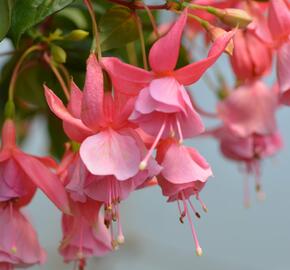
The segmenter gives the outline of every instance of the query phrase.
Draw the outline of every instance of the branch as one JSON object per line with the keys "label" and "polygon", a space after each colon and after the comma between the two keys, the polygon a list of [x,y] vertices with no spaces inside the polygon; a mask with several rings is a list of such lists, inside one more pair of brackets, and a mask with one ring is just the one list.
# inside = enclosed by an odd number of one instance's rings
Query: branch
{"label": "branch", "polygon": [[[145,9],[144,5],[141,4],[141,6],[138,2],[136,3],[132,2],[130,3],[126,1],[122,0],[108,0],[109,2],[125,6],[131,9]],[[170,5],[166,3],[165,4],[159,5],[147,5],[147,8],[151,10],[162,10],[166,9],[166,10],[170,9]]]}

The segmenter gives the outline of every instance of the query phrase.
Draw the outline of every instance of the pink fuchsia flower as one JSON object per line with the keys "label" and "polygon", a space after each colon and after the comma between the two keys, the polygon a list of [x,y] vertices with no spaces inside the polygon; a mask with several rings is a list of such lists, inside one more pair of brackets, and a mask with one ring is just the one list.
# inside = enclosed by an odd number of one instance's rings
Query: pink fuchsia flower
{"label": "pink fuchsia flower", "polygon": [[8,119],[4,123],[2,130],[2,143],[0,153],[0,201],[19,200],[18,205],[26,205],[32,198],[37,188],[41,189],[56,206],[65,212],[69,212],[69,206],[67,197],[63,186],[55,174],[53,174],[47,166],[51,166],[55,164],[50,158],[38,158],[23,152],[17,147],[14,122]]}
{"label": "pink fuchsia flower", "polygon": [[64,214],[62,218],[62,224],[63,238],[60,246],[59,251],[64,258],[65,262],[75,261],[79,261],[80,265],[85,263],[86,259],[92,257],[98,257],[103,256],[112,251],[112,246],[110,233],[104,223],[104,219],[100,212],[101,203],[89,200],[85,203],[80,203],[71,201],[72,215],[68,215]]}
{"label": "pink fuchsia flower", "polygon": [[272,64],[272,52],[268,45],[263,42],[256,37],[253,33],[247,30],[238,30],[234,38],[234,45],[233,54],[230,58],[231,62],[234,72],[239,80],[250,80],[261,77],[266,73],[270,71]]}
{"label": "pink fuchsia flower", "polygon": [[[236,133],[231,130],[225,125],[210,132],[214,137],[218,139],[220,146],[221,151],[225,157],[231,160],[235,161],[244,165],[244,168],[247,175],[251,174],[254,175],[255,179],[256,190],[259,198],[263,198],[264,194],[262,190],[261,179],[261,162],[266,158],[275,155],[283,146],[282,139],[280,133],[276,131],[271,134],[267,135],[262,135],[252,134],[246,137],[241,137]],[[248,206],[250,199],[249,197],[248,176],[245,180],[245,187],[244,200],[245,206]]]}
{"label": "pink fuchsia flower", "polygon": [[[208,210],[200,198],[199,193],[204,186],[207,180],[212,174],[211,168],[204,158],[193,148],[187,147],[179,143],[176,139],[171,138],[161,142],[157,149],[157,161],[162,165],[163,169],[157,179],[162,191],[163,195],[168,197],[168,202],[177,201],[180,213],[180,220],[183,224],[183,218],[187,216],[190,224],[193,236],[195,242],[197,255],[202,255],[202,250],[199,244],[195,230],[190,215],[189,206],[199,219],[200,216],[190,200],[190,196],[195,196],[200,202],[205,212]],[[183,209],[182,211],[181,208],[179,201],[182,201]]]}
{"label": "pink fuchsia flower", "polygon": [[220,118],[228,128],[235,132],[239,137],[246,137],[252,134],[265,135],[272,134],[276,129],[275,111],[276,111],[278,104],[277,96],[275,92],[271,90],[263,83],[259,81],[254,81],[241,86],[231,92],[229,96],[223,101],[218,104],[218,113]]}
{"label": "pink fuchsia flower", "polygon": [[[124,241],[124,238],[122,230],[119,203],[127,198],[131,192],[143,185],[146,180],[156,175],[160,172],[160,168],[156,162],[151,158],[147,170],[141,171],[133,177],[123,181],[120,181],[111,175],[101,176],[94,175],[90,173],[81,159],[78,152],[73,153],[69,148],[66,154],[60,165],[59,173],[62,180],[71,199],[75,202],[83,205],[84,209],[86,207],[87,203],[93,200],[104,203],[105,213],[105,221],[108,226],[113,226],[113,221],[116,221],[117,227],[116,238],[114,235],[114,231],[111,230],[112,243],[120,243]],[[143,151],[145,154],[145,147]]]}
{"label": "pink fuchsia flower", "polygon": [[126,98],[117,92],[113,94],[109,93],[104,94],[102,70],[95,56],[91,54],[87,62],[87,71],[84,92],[81,92],[73,82],[71,97],[67,109],[56,95],[49,89],[45,86],[45,92],[48,103],[51,109],[57,116],[63,120],[65,130],[70,138],[81,142],[80,153],[82,160],[90,172],[95,175],[102,176],[106,176],[111,175],[120,181],[124,181],[139,174],[139,164],[142,158],[144,146],[137,132],[134,130],[135,126],[128,121],[128,116],[131,114],[133,106],[133,100]]}
{"label": "pink fuchsia flower", "polygon": [[15,206],[13,202],[2,202],[0,206],[0,269],[8,269],[6,270],[14,269],[14,267],[27,267],[31,266],[35,264],[43,264],[46,258],[46,256],[38,241],[36,232],[25,216],[20,212],[19,208]]}
{"label": "pink fuchsia flower", "polygon": [[187,93],[184,87],[197,81],[208,68],[215,63],[215,62],[222,53],[233,36],[234,32],[227,33],[216,40],[211,49],[206,59],[188,65],[174,71],[178,58],[181,40],[183,31],[187,21],[187,8],[168,32],[168,33],[155,42],[150,51],[149,56],[149,60],[152,71],[147,71],[124,63],[115,57],[103,58],[102,63],[105,68],[110,75],[114,86],[118,91],[129,95],[136,96],[135,109],[130,119],[139,125],[139,127],[149,134],[156,138],[150,150],[140,165],[141,169],[146,167],[147,160],[152,153],[160,138],[166,138],[168,134],[174,132],[179,135],[180,140],[199,134],[204,130],[203,124],[198,114],[193,108]]}
{"label": "pink fuchsia flower", "polygon": [[281,98],[282,102],[289,106],[290,100],[289,96],[290,86],[289,72],[290,60],[289,52],[290,48],[290,4],[288,0],[271,0],[269,4],[269,11],[267,21],[262,17],[258,20],[252,24],[250,28],[254,31],[257,36],[264,42],[269,44],[277,50],[277,71],[279,86],[280,84]]}

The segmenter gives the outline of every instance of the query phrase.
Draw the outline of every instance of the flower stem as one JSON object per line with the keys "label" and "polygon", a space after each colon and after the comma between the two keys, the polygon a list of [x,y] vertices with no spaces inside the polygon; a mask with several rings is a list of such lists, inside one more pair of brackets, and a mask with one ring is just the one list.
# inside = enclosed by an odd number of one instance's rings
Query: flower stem
{"label": "flower stem", "polygon": [[13,71],[13,72],[9,86],[8,91],[8,100],[11,102],[13,102],[14,96],[15,86],[21,65],[22,65],[26,57],[33,52],[36,51],[42,50],[42,46],[38,45],[34,45],[34,46],[29,47],[21,56],[16,65]]}
{"label": "flower stem", "polygon": [[102,56],[101,54],[100,37],[97,24],[95,15],[93,7],[90,0],[84,0],[85,5],[86,5],[91,18],[92,23],[93,37],[93,41],[91,50],[94,54],[97,51],[98,60],[100,61]]}
{"label": "flower stem", "polygon": [[141,48],[142,52],[143,62],[144,69],[148,70],[147,56],[146,51],[144,36],[142,25],[142,22],[139,16],[135,13],[136,22],[138,30],[140,40]]}
{"label": "flower stem", "polygon": [[153,30],[156,36],[156,38],[159,38],[160,36],[159,34],[157,25],[154,17],[149,7],[143,2],[142,3],[143,5],[145,10],[146,10],[147,13],[149,18],[152,25]]}
{"label": "flower stem", "polygon": [[63,79],[58,70],[53,63],[50,57],[46,54],[45,53],[44,58],[45,62],[47,63],[56,77],[60,84],[65,95],[68,100],[70,95],[69,93],[69,90]]}
{"label": "flower stem", "polygon": [[[135,9],[145,9],[144,5],[138,3],[140,2],[129,2],[122,0],[107,0],[110,2],[117,4],[122,5],[134,10]],[[147,7],[151,10],[166,10],[170,9],[170,5],[167,3],[159,5],[147,5]]]}

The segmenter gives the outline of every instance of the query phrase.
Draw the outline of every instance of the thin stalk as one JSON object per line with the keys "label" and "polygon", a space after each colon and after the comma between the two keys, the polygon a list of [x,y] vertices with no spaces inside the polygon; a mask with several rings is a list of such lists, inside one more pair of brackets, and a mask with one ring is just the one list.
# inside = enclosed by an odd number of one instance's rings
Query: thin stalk
{"label": "thin stalk", "polygon": [[145,10],[146,10],[148,16],[152,25],[153,30],[156,36],[156,38],[159,38],[160,36],[158,30],[157,24],[155,19],[150,9],[143,1],[142,3],[143,5]]}
{"label": "thin stalk", "polygon": [[49,66],[59,82],[66,97],[69,101],[70,93],[69,95],[69,90],[62,77],[58,70],[52,62],[51,58],[46,54],[44,55],[44,59]]}
{"label": "thin stalk", "polygon": [[97,51],[98,60],[100,61],[102,56],[101,54],[100,37],[97,24],[95,15],[93,7],[90,0],[84,0],[85,5],[86,5],[91,18],[92,23],[93,35],[93,41],[91,50],[94,54],[95,51]]}
{"label": "thin stalk", "polygon": [[[144,9],[146,8],[142,5],[139,5],[139,3],[129,2],[122,0],[107,0],[110,2],[116,4],[122,5],[134,10],[137,9]],[[167,3],[159,5],[147,5],[147,7],[151,10],[167,10],[171,8],[171,6]]]}
{"label": "thin stalk", "polygon": [[136,22],[138,30],[140,42],[141,46],[143,62],[144,69],[148,70],[147,56],[146,51],[144,36],[142,24],[142,22],[139,16],[135,13]]}
{"label": "thin stalk", "polygon": [[18,74],[21,66],[28,55],[35,51],[43,50],[41,49],[43,48],[39,45],[35,45],[30,47],[21,55],[21,56],[18,61],[13,71],[13,72],[9,86],[8,91],[8,100],[11,102],[13,102],[15,87],[17,79]]}

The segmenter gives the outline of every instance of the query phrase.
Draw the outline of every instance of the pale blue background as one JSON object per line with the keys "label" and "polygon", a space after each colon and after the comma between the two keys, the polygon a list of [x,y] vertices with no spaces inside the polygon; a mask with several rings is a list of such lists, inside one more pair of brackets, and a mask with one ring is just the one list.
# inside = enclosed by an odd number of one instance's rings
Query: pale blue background
{"label": "pale blue background", "polygon": [[[289,144],[290,132],[289,120],[290,116],[290,108],[284,108],[279,111],[278,116],[279,127],[285,139],[285,147],[278,156],[265,162],[263,168],[263,185],[267,195],[266,202],[258,203],[252,191],[252,205],[250,209],[243,209],[243,177],[238,171],[236,164],[223,159],[219,152],[217,143],[210,139],[194,139],[188,144],[196,146],[211,164],[214,172],[215,177],[210,179],[206,187],[201,194],[209,209],[209,214],[203,214],[201,220],[195,222],[201,244],[204,251],[204,256],[200,258],[195,256],[193,240],[187,223],[183,225],[179,224],[177,205],[167,204],[158,187],[136,192],[126,201],[121,205],[123,225],[126,239],[126,244],[117,251],[104,258],[91,260],[87,269],[109,270],[145,270],[149,269],[186,270],[290,270],[290,183],[289,179],[290,157],[290,148]],[[61,258],[57,252],[58,243],[61,238],[60,223],[60,215],[54,207],[42,194],[38,193],[32,204],[26,210],[38,232],[41,243],[48,253],[48,260],[45,266],[37,266],[32,269],[50,270],[55,269],[72,269],[73,265],[64,265]],[[48,141],[43,123],[44,119],[38,118],[31,129],[31,135],[24,144],[24,149],[35,154],[46,154]],[[201,81],[192,88],[199,102],[209,110],[214,110],[214,96]],[[226,77],[230,78],[230,72],[228,68],[227,57],[223,56],[218,64]],[[9,47],[8,42],[1,42],[0,47],[0,52],[6,51]],[[273,75],[268,81],[273,82]],[[0,64],[4,61],[1,57]]]}

